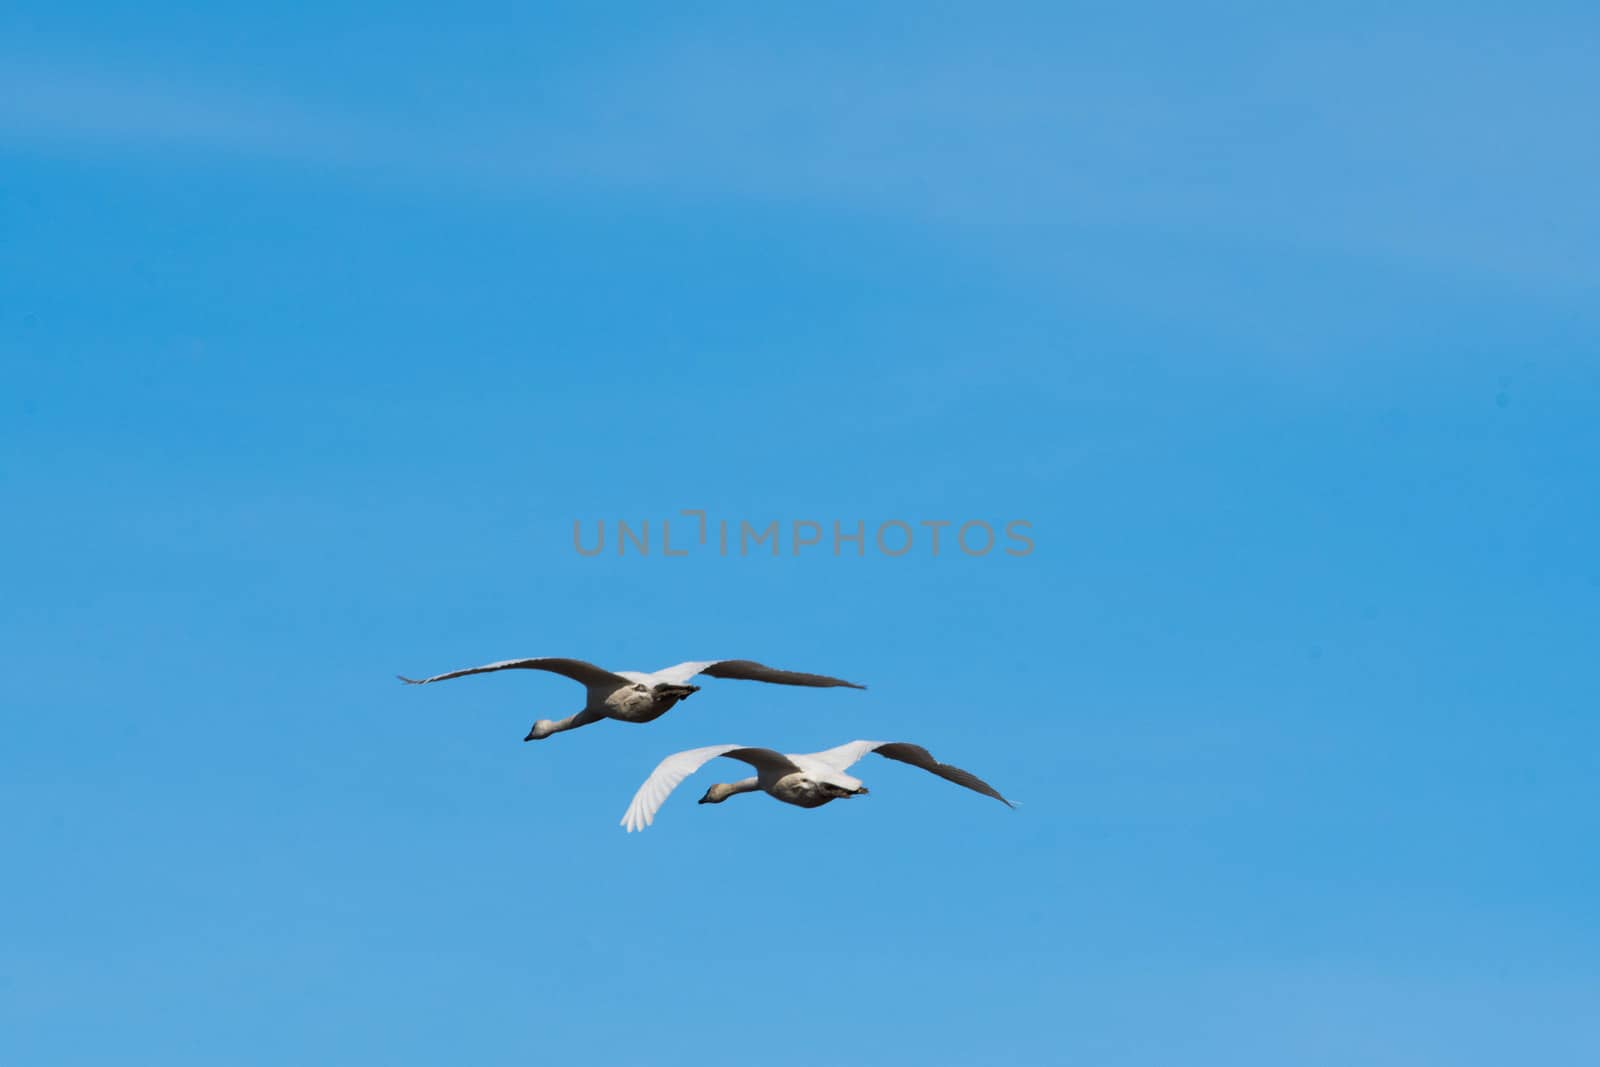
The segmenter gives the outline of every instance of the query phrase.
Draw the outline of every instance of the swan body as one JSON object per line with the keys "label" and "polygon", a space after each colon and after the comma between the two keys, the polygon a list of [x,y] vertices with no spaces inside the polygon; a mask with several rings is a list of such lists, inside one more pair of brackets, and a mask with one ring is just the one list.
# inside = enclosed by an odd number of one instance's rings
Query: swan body
{"label": "swan body", "polygon": [[676,753],[661,761],[635,794],[620,823],[630,833],[652,824],[657,811],[678,784],[713,758],[724,757],[744,762],[756,769],[757,775],[734,782],[711,785],[699,803],[720,803],[739,793],[762,791],[783,802],[805,808],[817,808],[836,799],[868,794],[863,782],[845,772],[869,752],[912,765],[1012,806],[996,789],[969,772],[937,761],[926,749],[911,743],[857,740],[822,752],[807,754],[783,754],[770,749],[718,744]]}
{"label": "swan body", "polygon": [[631,723],[649,723],[701,688],[687,683],[698,675],[809,687],[845,687],[862,689],[866,687],[830,676],[783,670],[746,660],[689,661],[654,672],[610,671],[585,661],[570,658],[544,657],[502,661],[419,679],[400,677],[408,685],[423,685],[476,674],[512,669],[531,669],[552,672],[584,684],[587,700],[582,710],[562,720],[539,719],[523,740],[533,741],[608,718]]}

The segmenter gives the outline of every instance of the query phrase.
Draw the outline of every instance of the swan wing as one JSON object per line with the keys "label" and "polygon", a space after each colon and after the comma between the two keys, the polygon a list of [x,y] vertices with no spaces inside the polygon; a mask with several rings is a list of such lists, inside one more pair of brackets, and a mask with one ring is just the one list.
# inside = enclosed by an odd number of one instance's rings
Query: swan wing
{"label": "swan wing", "polygon": [[715,678],[747,680],[806,687],[845,687],[861,689],[865,686],[830,676],[773,668],[750,660],[721,660],[717,661],[689,661],[659,671],[653,676],[656,681],[671,684],[684,684],[697,675],[702,674]]}
{"label": "swan wing", "polygon": [[1015,806],[986,782],[966,770],[937,761],[925,748],[911,743],[856,740],[823,752],[812,754],[812,758],[819,760],[841,773],[869,753],[874,752],[883,757],[916,766],[949,781],[998,800],[1010,807]]}
{"label": "swan wing", "polygon": [[669,795],[681,782],[711,759],[722,756],[740,760],[753,766],[760,772],[780,776],[799,770],[787,757],[773,750],[728,744],[709,746],[675,753],[662,760],[635,793],[620,823],[629,832],[640,830],[652,824],[656,813]]}
{"label": "swan wing", "polygon": [[399,676],[401,681],[413,685],[423,685],[465,676],[510,669],[531,669],[552,672],[579,682],[589,688],[610,691],[629,683],[626,678],[585,661],[568,658],[550,658],[546,657],[510,660],[454,671],[420,679]]}
{"label": "swan wing", "polygon": [[828,750],[811,754],[811,758],[818,760],[837,772],[844,772],[865,756],[881,746],[890,743],[882,741],[856,740]]}

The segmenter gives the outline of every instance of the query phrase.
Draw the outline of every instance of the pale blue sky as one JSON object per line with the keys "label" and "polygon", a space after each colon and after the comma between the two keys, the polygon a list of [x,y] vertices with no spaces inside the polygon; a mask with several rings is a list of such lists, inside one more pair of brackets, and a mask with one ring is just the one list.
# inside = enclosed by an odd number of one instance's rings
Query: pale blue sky
{"label": "pale blue sky", "polygon": [[[1510,16],[1470,4],[1295,13],[1274,5],[807,6],[804,12],[590,5],[157,9],[26,4],[0,12],[0,494],[0,665],[7,671],[0,820],[0,1058],[9,1063],[702,1063],[759,1056],[775,1067],[834,1056],[872,1064],[1318,1065],[1580,1063],[1600,1058],[1596,749],[1600,407],[1600,144],[1594,135],[1596,17],[1583,6]],[[662,520],[686,507],[737,521],[1029,520],[1037,548],[1029,557],[579,558],[571,522]],[[727,741],[809,752],[861,736],[917,741],[1020,800],[1017,812],[882,759],[860,765],[872,796],[807,813],[754,796],[697,808],[714,766],[685,786],[643,836],[615,825],[641,778],[668,752]],[[652,726],[603,725],[525,746],[528,723],[578,709],[572,683],[527,672],[406,691],[391,677],[542,653],[648,670],[687,658],[745,657],[867,681],[866,694],[716,683]]]}

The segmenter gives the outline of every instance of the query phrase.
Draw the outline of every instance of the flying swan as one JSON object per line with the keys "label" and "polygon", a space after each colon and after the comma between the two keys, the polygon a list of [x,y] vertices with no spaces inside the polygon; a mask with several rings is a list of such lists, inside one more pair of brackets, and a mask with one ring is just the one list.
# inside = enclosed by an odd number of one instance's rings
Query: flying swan
{"label": "flying swan", "polygon": [[608,718],[631,723],[649,723],[700,688],[687,682],[698,675],[809,687],[844,687],[864,689],[861,685],[828,676],[776,669],[749,660],[689,661],[651,673],[628,671],[609,671],[588,662],[567,658],[533,658],[503,661],[419,679],[397,676],[409,685],[422,685],[465,676],[508,669],[531,669],[553,672],[581,683],[588,693],[585,708],[573,715],[557,721],[537,720],[523,741],[533,741]]}
{"label": "flying swan", "polygon": [[698,803],[720,803],[736,794],[761,790],[783,802],[806,808],[817,808],[837,798],[867,794],[862,782],[844,772],[870,752],[919,767],[943,778],[1014,806],[990,785],[965,770],[936,761],[926,749],[911,743],[858,740],[813,754],[782,754],[771,749],[719,744],[680,752],[663,759],[635,794],[620,824],[632,833],[653,823],[654,816],[674,788],[708,761],[719,756],[738,760],[755,767],[758,775],[730,784],[713,784]]}

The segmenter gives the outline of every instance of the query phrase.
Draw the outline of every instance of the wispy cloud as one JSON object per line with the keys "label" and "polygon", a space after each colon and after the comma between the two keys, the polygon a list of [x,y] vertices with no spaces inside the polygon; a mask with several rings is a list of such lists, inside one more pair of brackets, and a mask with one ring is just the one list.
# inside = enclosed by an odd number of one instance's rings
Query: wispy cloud
{"label": "wispy cloud", "polygon": [[851,205],[956,224],[1034,228],[1083,225],[1139,226],[1262,243],[1301,243],[1486,272],[1600,281],[1600,207],[1586,191],[1600,181],[1600,145],[1571,103],[1600,91],[1600,80],[1580,50],[1558,44],[1518,49],[1411,38],[1376,41],[1293,41],[1246,57],[1227,69],[1169,69],[1105,60],[1060,64],[1038,57],[977,57],[850,67],[831,55],[755,50],[733,56],[693,47],[640,64],[627,79],[596,79],[582,95],[592,120],[565,150],[597,174]]}
{"label": "wispy cloud", "polygon": [[156,79],[34,65],[0,64],[0,135],[9,140],[89,150],[126,149],[149,150],[187,149],[318,163],[359,158],[374,145],[361,143],[360,127],[336,124],[311,108]]}
{"label": "wispy cloud", "polygon": [[1600,88],[1579,50],[1551,44],[1541,49],[1471,48],[1417,39],[1276,42],[1223,68],[1170,70],[1149,62],[1061,61],[1044,53],[976,54],[959,49],[895,55],[893,63],[742,42],[656,44],[606,68],[572,70],[540,86],[536,106],[463,104],[456,121],[414,133],[398,114],[342,114],[333,102],[218,91],[167,79],[0,64],[0,139],[74,151],[182,150],[436,180],[468,187],[546,192],[578,187],[740,197],[830,207],[948,225],[1043,233],[1056,226],[1129,226],[1254,242],[1302,244],[1480,273],[1528,275],[1588,284],[1600,279],[1600,209],[1588,192],[1600,179],[1600,148],[1571,104]]}

